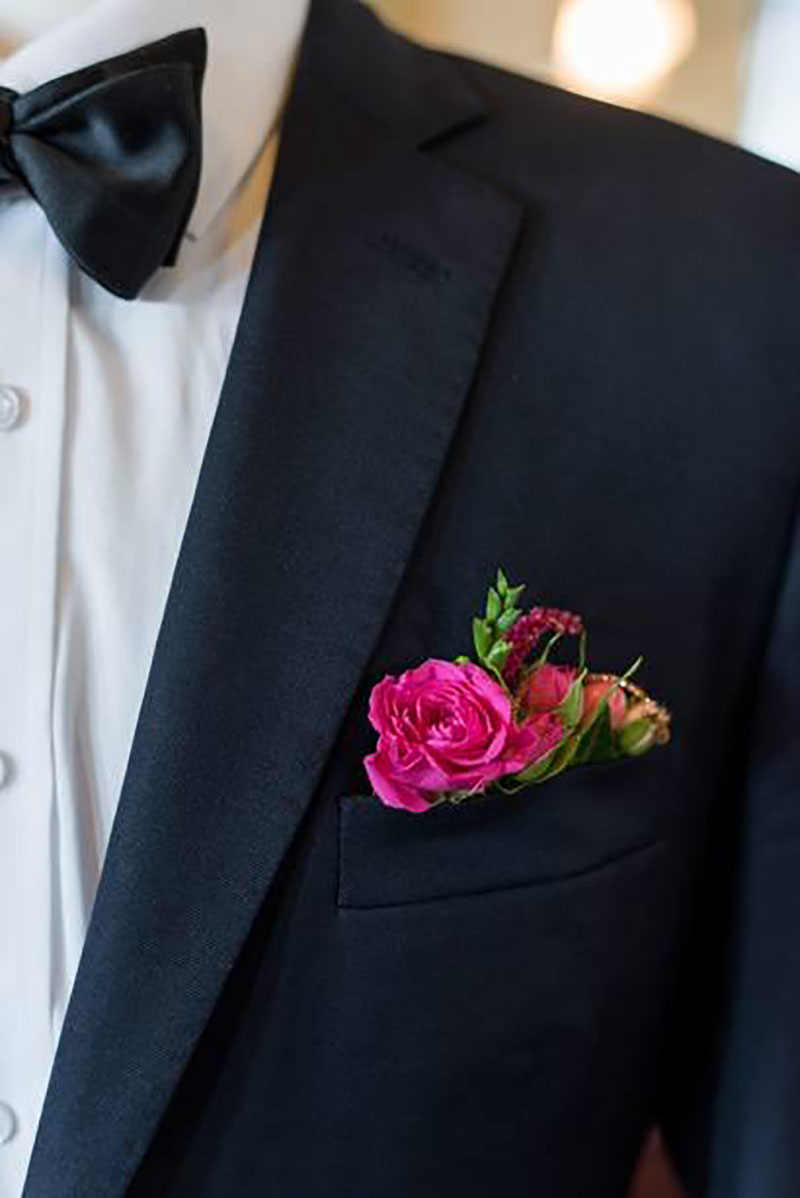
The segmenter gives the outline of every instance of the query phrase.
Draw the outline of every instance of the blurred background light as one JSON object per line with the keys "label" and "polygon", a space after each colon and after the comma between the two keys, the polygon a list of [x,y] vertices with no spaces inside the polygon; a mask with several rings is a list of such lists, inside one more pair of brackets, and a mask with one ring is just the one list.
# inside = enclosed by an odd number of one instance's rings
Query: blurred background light
{"label": "blurred background light", "polygon": [[696,11],[690,0],[564,0],[556,17],[553,38],[553,57],[557,76],[565,85],[600,96],[632,99],[648,93],[691,52],[697,33]]}

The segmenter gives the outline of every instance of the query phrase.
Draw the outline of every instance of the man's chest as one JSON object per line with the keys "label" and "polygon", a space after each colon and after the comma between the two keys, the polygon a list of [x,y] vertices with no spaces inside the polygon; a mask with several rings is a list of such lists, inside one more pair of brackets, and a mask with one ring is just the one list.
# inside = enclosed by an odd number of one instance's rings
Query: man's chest
{"label": "man's chest", "polygon": [[13,915],[0,928],[0,1023],[14,1031],[0,1045],[0,1099],[8,1113],[9,1136],[0,1159],[0,1191],[14,1193],[19,1188],[82,946],[159,625],[229,355],[252,253],[252,236],[218,257],[209,246],[203,285],[191,271],[162,281],[134,306],[105,293],[73,268],[37,204],[22,194],[0,202],[0,554],[2,585],[0,629],[0,908]]}

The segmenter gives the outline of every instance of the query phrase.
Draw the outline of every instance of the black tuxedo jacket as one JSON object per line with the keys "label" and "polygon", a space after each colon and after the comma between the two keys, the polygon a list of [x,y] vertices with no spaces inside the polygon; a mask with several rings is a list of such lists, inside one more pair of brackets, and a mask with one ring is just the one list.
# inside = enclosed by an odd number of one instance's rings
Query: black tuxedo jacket
{"label": "black tuxedo jacket", "polygon": [[[791,550],[800,461],[799,283],[800,194],[794,174],[672,125],[596,103],[403,40],[350,0],[313,0],[251,283],[153,662],[108,855],[29,1170],[24,1198],[622,1198],[647,1126],[666,1124],[694,1197],[798,1198],[800,1183],[800,549]],[[361,762],[374,743],[365,701],[382,674],[469,650],[470,622],[499,563],[536,600],[581,611],[591,631],[592,661],[612,670],[645,653],[642,682],[674,712],[671,745],[625,764],[579,768],[537,790],[419,816],[384,809],[370,793]]]}

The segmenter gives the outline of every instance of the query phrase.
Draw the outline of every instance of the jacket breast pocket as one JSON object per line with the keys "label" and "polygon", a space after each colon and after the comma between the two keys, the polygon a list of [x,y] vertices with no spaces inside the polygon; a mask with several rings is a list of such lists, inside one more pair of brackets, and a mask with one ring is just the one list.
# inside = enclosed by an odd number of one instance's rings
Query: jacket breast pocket
{"label": "jacket breast pocket", "polygon": [[385,807],[374,795],[354,794],[339,798],[339,870],[337,904],[344,908],[377,908],[556,882],[610,867],[667,840],[667,819],[663,789],[655,779],[653,761],[645,757],[612,763],[577,767],[548,782],[511,795],[495,794],[478,797],[459,805],[444,804],[420,815]]}

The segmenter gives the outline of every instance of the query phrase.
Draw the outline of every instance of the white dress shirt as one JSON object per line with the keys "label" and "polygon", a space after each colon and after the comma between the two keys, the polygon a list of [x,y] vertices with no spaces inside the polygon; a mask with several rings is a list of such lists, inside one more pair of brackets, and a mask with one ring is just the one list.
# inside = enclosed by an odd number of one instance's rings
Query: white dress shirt
{"label": "white dress shirt", "polygon": [[72,265],[33,199],[20,191],[0,193],[0,854],[0,1198],[14,1198],[21,1190],[61,1026],[77,968],[163,611],[239,317],[277,150],[279,119],[294,67],[309,0],[95,0],[85,11],[0,64],[0,84],[23,92],[46,80],[191,26],[204,25],[210,45],[204,97],[204,162],[199,195],[175,269],[161,269],[132,304],[111,296]]}

